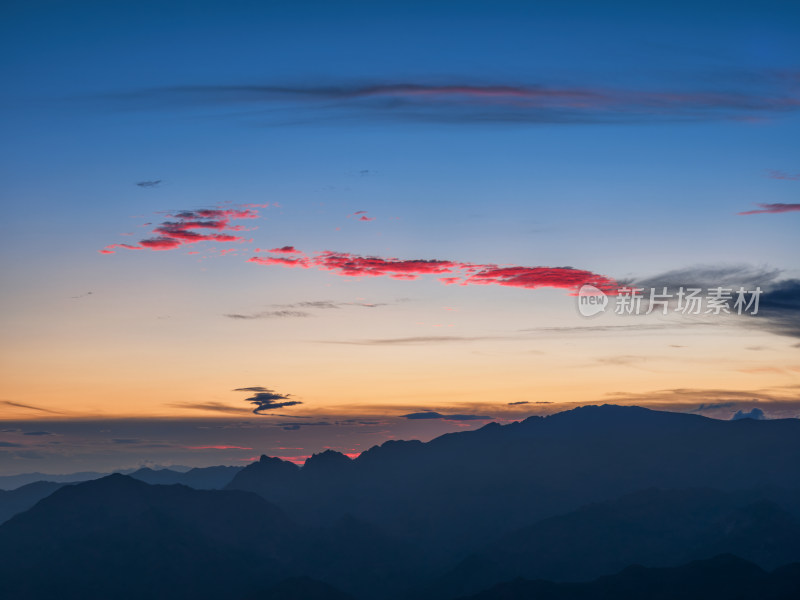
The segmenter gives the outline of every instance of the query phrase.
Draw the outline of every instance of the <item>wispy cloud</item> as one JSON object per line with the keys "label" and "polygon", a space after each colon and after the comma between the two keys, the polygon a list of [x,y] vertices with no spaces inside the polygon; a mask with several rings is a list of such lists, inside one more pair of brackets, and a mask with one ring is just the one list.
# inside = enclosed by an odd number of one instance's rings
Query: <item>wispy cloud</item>
{"label": "wispy cloud", "polygon": [[[689,267],[664,273],[643,279],[635,280],[632,284],[646,289],[652,287],[660,289],[666,285],[673,293],[680,288],[698,288],[702,290],[715,289],[719,287],[730,288],[734,298],[737,288],[744,287],[748,292],[760,288],[759,306],[757,315],[747,315],[739,323],[749,327],[763,329],[775,334],[800,337],[800,279],[781,279],[783,272],[779,269],[746,265],[730,265],[722,266],[706,265]],[[733,299],[728,303],[730,311]],[[692,326],[701,325],[693,322]]]}
{"label": "wispy cloud", "polygon": [[451,421],[491,420],[493,417],[484,415],[462,414],[443,414],[433,411],[426,411],[402,415],[403,418],[411,420],[426,420],[433,419]]}
{"label": "wispy cloud", "polygon": [[764,287],[777,281],[782,273],[781,269],[744,264],[733,264],[731,265],[695,265],[669,271],[644,278],[639,278],[625,283],[645,288],[653,287],[658,288],[666,286],[669,288],[688,287],[698,287],[702,289],[721,287],[745,286],[749,289],[758,286]]}
{"label": "wispy cloud", "polygon": [[[285,85],[203,85],[168,87],[114,95],[117,102],[130,102],[140,109],[149,103],[160,108],[203,105],[261,107],[265,109],[275,106],[303,114],[302,120],[339,118],[408,120],[447,123],[630,123],[660,121],[700,121],[741,119],[780,115],[798,110],[800,103],[792,86],[791,79],[767,72],[748,79],[749,85],[738,89],[682,86],[671,89],[643,89],[580,85],[568,86],[543,83],[528,85],[495,85],[451,81],[435,83],[400,82],[377,82],[356,84],[347,81],[328,85],[289,86]],[[282,118],[291,122],[285,111]]]}
{"label": "wispy cloud", "polygon": [[308,422],[304,421],[302,422],[282,422],[273,424],[275,427],[279,427],[284,430],[289,431],[295,431],[299,430],[303,427],[330,426],[332,424],[326,421],[322,421]]}
{"label": "wispy cloud", "polygon": [[639,393],[621,392],[606,394],[606,399],[614,403],[633,404],[659,409],[671,410],[681,412],[693,412],[717,418],[730,418],[739,409],[749,410],[756,404],[772,418],[800,417],[800,390],[793,386],[772,388],[747,390],[716,388],[679,388],[658,390]]}
{"label": "wispy cloud", "polygon": [[135,183],[136,186],[144,188],[151,188],[159,186],[162,182],[162,180],[146,180],[144,181],[140,181]]}
{"label": "wispy cloud", "polygon": [[[228,318],[245,320],[260,319],[283,318],[302,318],[315,316],[309,310],[319,310],[340,309],[346,307],[352,307],[375,308],[388,305],[384,303],[346,302],[327,300],[319,301],[302,301],[289,304],[273,304],[272,306],[279,310],[268,310],[245,314],[237,313],[224,315]],[[299,309],[309,309],[307,310],[298,310]]]}
{"label": "wispy cloud", "polygon": [[210,411],[223,413],[242,414],[248,414],[251,412],[249,409],[230,405],[219,402],[209,401],[211,402],[197,402],[167,403],[166,405],[174,408],[191,409]]}
{"label": "wispy cloud", "polygon": [[28,404],[26,404],[5,400],[0,400],[0,403],[17,408],[19,408],[41,412],[49,413],[54,414],[64,414],[59,412]]}
{"label": "wispy cloud", "polygon": [[775,334],[796,337],[800,338],[800,279],[790,279],[772,285],[761,295],[759,316],[748,321],[751,326],[760,327],[768,330]]}
{"label": "wispy cloud", "polygon": [[353,345],[408,345],[438,343],[457,343],[477,341],[509,339],[522,339],[517,336],[413,336],[415,337],[391,338],[383,338],[352,340],[342,340],[326,341],[326,343]]}
{"label": "wispy cloud", "polygon": [[777,214],[800,211],[800,203],[756,203],[761,208],[737,213],[739,215],[770,214]]}
{"label": "wispy cloud", "polygon": [[229,318],[243,320],[261,319],[282,318],[300,318],[313,317],[312,313],[304,311],[292,310],[279,310],[275,311],[263,311],[251,314],[226,314],[225,316]]}

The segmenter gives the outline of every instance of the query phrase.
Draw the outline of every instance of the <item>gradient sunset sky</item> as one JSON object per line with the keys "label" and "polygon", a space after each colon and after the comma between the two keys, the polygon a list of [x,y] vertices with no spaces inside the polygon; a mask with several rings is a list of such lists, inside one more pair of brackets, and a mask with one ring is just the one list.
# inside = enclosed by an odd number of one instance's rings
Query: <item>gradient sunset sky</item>
{"label": "gradient sunset sky", "polygon": [[[796,2],[207,2],[45,1],[4,2],[0,20],[3,71],[2,218],[0,473],[75,471],[152,464],[242,464],[263,452],[297,460],[328,447],[352,454],[389,438],[420,438],[595,403],[638,404],[723,418],[759,406],[768,417],[800,416],[800,8]],[[612,292],[620,286],[763,289],[758,315],[678,314],[614,315],[615,295],[605,313],[586,318],[579,313],[575,293],[584,282]]]}

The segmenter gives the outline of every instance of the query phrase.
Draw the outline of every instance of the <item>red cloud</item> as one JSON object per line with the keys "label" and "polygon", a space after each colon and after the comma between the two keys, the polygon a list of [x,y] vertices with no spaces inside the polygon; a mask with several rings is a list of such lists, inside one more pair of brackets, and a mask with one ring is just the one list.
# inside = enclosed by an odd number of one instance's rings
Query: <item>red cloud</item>
{"label": "red cloud", "polygon": [[761,207],[761,209],[736,213],[739,215],[766,214],[776,214],[789,212],[800,211],[800,204],[796,203],[789,204],[785,203],[758,203],[757,205]]}
{"label": "red cloud", "polygon": [[449,273],[459,265],[450,261],[432,260],[401,260],[394,258],[364,257],[346,253],[339,253],[327,251],[317,255],[311,260],[312,264],[323,270],[335,271],[344,276],[389,276],[395,278],[414,279],[423,274]]}
{"label": "red cloud", "polygon": [[107,246],[103,249],[98,251],[102,254],[114,254],[114,248],[124,248],[134,250],[142,249],[142,246],[135,246],[128,244],[114,244]]}
{"label": "red cloud", "polygon": [[311,266],[308,257],[297,258],[275,257],[250,257],[247,262],[251,262],[264,265],[280,265],[288,267],[297,267],[308,268]]}
{"label": "red cloud", "polygon": [[362,221],[373,221],[376,219],[365,216],[361,216],[359,220]]}
{"label": "red cloud", "polygon": [[252,208],[237,208],[225,209],[215,208],[184,211],[169,215],[172,220],[164,221],[152,230],[154,237],[143,239],[138,247],[125,244],[112,244],[99,251],[103,254],[113,254],[115,248],[162,250],[169,250],[188,244],[206,241],[229,242],[243,242],[245,238],[229,233],[246,230],[243,225],[231,225],[231,220],[248,219],[255,219],[259,217],[258,211]]}
{"label": "red cloud", "polygon": [[497,285],[532,289],[546,287],[575,290],[585,284],[590,284],[610,293],[614,293],[618,286],[614,279],[588,271],[566,267],[533,267],[464,263],[442,260],[406,260],[394,258],[370,257],[327,251],[310,257],[292,258],[271,256],[250,258],[248,262],[266,265],[280,265],[290,267],[316,268],[349,277],[373,277],[384,276],[401,280],[413,280],[423,275],[449,275],[438,279],[444,284],[477,285]]}
{"label": "red cloud", "polygon": [[[341,252],[325,251],[309,256],[291,245],[270,249],[271,256],[253,256],[247,260],[255,264],[318,269],[349,277],[387,277],[400,280],[414,280],[423,275],[444,275],[438,281],[448,285],[495,285],[533,289],[541,287],[551,287],[575,291],[584,284],[591,284],[609,293],[616,293],[617,285],[614,279],[588,271],[567,267],[551,267],[501,266],[493,264],[479,264],[433,259],[405,259],[364,256]],[[202,241],[241,242],[245,239],[230,233],[244,230],[243,226],[230,224],[233,219],[258,219],[258,211],[251,208],[239,208],[223,209],[217,208],[177,212],[152,230],[155,236],[141,240],[139,246],[124,244],[112,244],[99,251],[103,254],[113,254],[115,248],[167,250]],[[800,209],[800,204],[762,204],[763,210],[739,214],[752,214],[758,212],[785,212]],[[357,211],[362,220],[373,220],[363,215],[365,211]],[[225,249],[222,254],[230,253],[233,249]]]}
{"label": "red cloud", "polygon": [[589,282],[599,287],[606,287],[616,285],[614,281],[587,271],[566,267],[524,267],[520,266],[502,267],[487,265],[465,279],[464,284],[477,284],[484,285],[493,284],[505,286],[529,288],[549,287],[569,289],[576,289]]}

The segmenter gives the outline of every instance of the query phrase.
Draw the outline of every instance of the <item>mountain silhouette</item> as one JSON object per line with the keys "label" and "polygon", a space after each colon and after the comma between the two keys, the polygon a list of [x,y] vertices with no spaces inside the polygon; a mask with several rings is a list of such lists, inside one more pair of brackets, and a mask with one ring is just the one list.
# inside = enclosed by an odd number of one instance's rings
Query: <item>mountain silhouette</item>
{"label": "mountain silhouette", "polygon": [[[177,597],[218,598],[230,593],[241,595],[261,584],[265,587],[288,575],[281,552],[296,534],[296,528],[281,511],[254,494],[242,492],[202,491],[179,485],[150,485],[123,475],[116,474],[97,480],[63,487],[26,512],[16,516],[0,527],[0,553],[5,557],[0,566],[0,580],[9,598],[173,598]],[[40,571],[47,564],[46,578]]]}
{"label": "mountain silhouette", "polygon": [[[452,597],[477,592],[500,582],[519,578],[564,581],[584,581],[617,571],[633,563],[654,567],[672,566],[725,553],[734,554],[769,569],[800,560],[800,494],[767,489],[728,493],[711,490],[653,490],[631,494],[610,502],[593,504],[563,515],[549,518],[507,534],[462,561],[454,568],[430,585],[424,594],[426,598]],[[776,499],[789,509],[785,508],[771,499]]]}
{"label": "mountain silhouette", "polygon": [[631,566],[615,575],[603,577],[588,583],[556,583],[543,580],[530,581],[522,578],[458,600],[676,600],[707,600],[711,599],[750,600],[792,600],[797,598],[800,591],[800,564],[794,563],[768,573],[751,563],[732,555],[721,555],[709,559],[669,568],[648,568],[640,566]]}
{"label": "mountain silhouette", "polygon": [[[700,589],[728,590],[725,577],[742,584],[731,588],[746,593],[760,585],[772,593],[797,583],[800,531],[800,420],[717,421],[694,415],[659,412],[636,407],[592,406],[506,425],[490,424],[477,430],[443,435],[430,441],[391,441],[367,450],[354,460],[332,450],[311,456],[302,467],[268,455],[236,472],[224,490],[198,490],[181,484],[159,485],[118,474],[60,488],[0,526],[0,581],[7,597],[28,599],[181,598],[247,600],[252,598],[351,597],[361,600],[445,600],[477,593],[486,598],[657,598],[662,588],[681,596],[692,582]],[[232,469],[199,470],[195,482],[220,484]],[[180,477],[173,472],[141,470],[137,476],[164,481]]]}
{"label": "mountain silhouette", "polygon": [[[376,527],[348,515],[330,526],[318,529],[298,526],[276,507],[251,492],[197,490],[181,485],[150,485],[128,476],[116,474],[94,481],[66,486],[0,527],[0,580],[10,597],[31,598],[221,598],[273,597],[271,588],[287,578],[311,578],[337,598],[345,594],[336,589],[340,584],[366,598],[405,585],[407,574],[424,568],[409,546],[393,541]],[[47,577],[40,577],[41,565],[48,565]]]}
{"label": "mountain silhouette", "polygon": [[479,546],[513,530],[593,502],[601,502],[650,487],[683,489],[705,487],[729,491],[769,485],[800,489],[800,419],[719,421],[696,415],[655,411],[642,408],[607,405],[583,407],[545,417],[534,417],[508,425],[490,424],[477,430],[443,435],[429,442],[386,442],[359,455],[343,473],[344,461],[309,461],[309,471],[268,456],[238,472],[226,489],[255,491],[300,521],[320,524],[350,513],[381,526],[389,534],[418,541],[428,552],[450,554]]}
{"label": "mountain silhouette", "polygon": [[0,490],[0,525],[13,516],[30,508],[40,500],[48,496],[61,487],[68,484],[48,481],[39,481],[24,485],[13,490]]}

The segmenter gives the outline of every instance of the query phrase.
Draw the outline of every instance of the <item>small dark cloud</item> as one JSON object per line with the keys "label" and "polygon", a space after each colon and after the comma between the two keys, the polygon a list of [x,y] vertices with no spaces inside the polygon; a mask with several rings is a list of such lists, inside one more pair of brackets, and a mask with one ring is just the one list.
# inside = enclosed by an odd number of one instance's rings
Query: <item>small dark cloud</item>
{"label": "small dark cloud", "polygon": [[225,316],[229,318],[243,320],[282,318],[305,318],[314,316],[310,313],[305,311],[291,310],[278,310],[276,311],[264,311],[252,314],[226,314]]}
{"label": "small dark cloud", "polygon": [[339,309],[343,307],[348,307],[353,306],[357,307],[374,308],[389,305],[385,303],[344,302],[328,300],[321,300],[319,301],[303,301],[290,304],[286,304],[274,305],[275,307],[287,309],[297,308],[314,309]]}
{"label": "small dark cloud", "polygon": [[634,365],[641,362],[648,361],[647,357],[635,355],[618,355],[614,356],[610,356],[597,358],[596,361],[601,364],[616,366],[627,366]]}
{"label": "small dark cloud", "polygon": [[488,416],[466,414],[459,414],[447,415],[432,411],[428,411],[424,412],[421,412],[402,415],[402,417],[410,420],[418,420],[437,419],[453,421],[491,420],[494,417]]}
{"label": "small dark cloud", "polygon": [[530,402],[528,401],[517,401],[515,402],[510,402],[506,404],[510,406],[521,405],[530,404]]}
{"label": "small dark cloud", "polygon": [[115,438],[110,441],[114,444],[121,445],[137,444],[141,442],[141,440],[137,438]]}
{"label": "small dark cloud", "polygon": [[322,343],[328,343],[354,345],[409,345],[418,344],[441,343],[466,342],[475,341],[505,339],[519,339],[518,337],[498,336],[419,336],[415,337],[393,338],[383,338],[356,340],[334,341],[326,341]]}
{"label": "small dark cloud", "polygon": [[144,181],[140,181],[135,183],[136,186],[144,188],[151,188],[156,187],[162,183],[162,180],[146,180]]}
{"label": "small dark cloud", "polygon": [[281,394],[262,386],[252,386],[248,388],[238,388],[233,391],[242,391],[254,393],[254,395],[244,400],[256,406],[253,410],[253,414],[260,414],[264,411],[279,409],[280,408],[302,404],[302,401],[291,400],[291,394]]}
{"label": "small dark cloud", "polygon": [[295,431],[301,429],[302,427],[325,426],[329,426],[332,424],[325,421],[319,421],[315,422],[300,422],[302,423],[290,422],[276,423],[275,426],[288,431]]}
{"label": "small dark cloud", "polygon": [[299,302],[294,305],[289,305],[299,307],[321,309],[338,309],[342,307],[345,303],[330,301],[326,301],[307,301]]}
{"label": "small dark cloud", "polygon": [[22,444],[14,443],[10,442],[0,441],[0,447],[5,448],[16,448],[23,447],[23,445]]}
{"label": "small dark cloud", "polygon": [[533,403],[538,404],[553,404],[553,402],[549,401],[536,401]]}
{"label": "small dark cloud", "polygon": [[762,420],[766,419],[765,413],[761,409],[757,408],[753,408],[749,411],[739,410],[733,415],[732,420],[751,419],[758,420]]}
{"label": "small dark cloud", "polygon": [[335,424],[338,425],[356,425],[371,426],[384,424],[379,421],[375,421],[355,419],[343,419],[345,420],[336,421]]}
{"label": "small dark cloud", "polygon": [[26,432],[22,435],[31,436],[45,436],[56,435],[52,433],[47,431],[28,431],[30,432]]}

